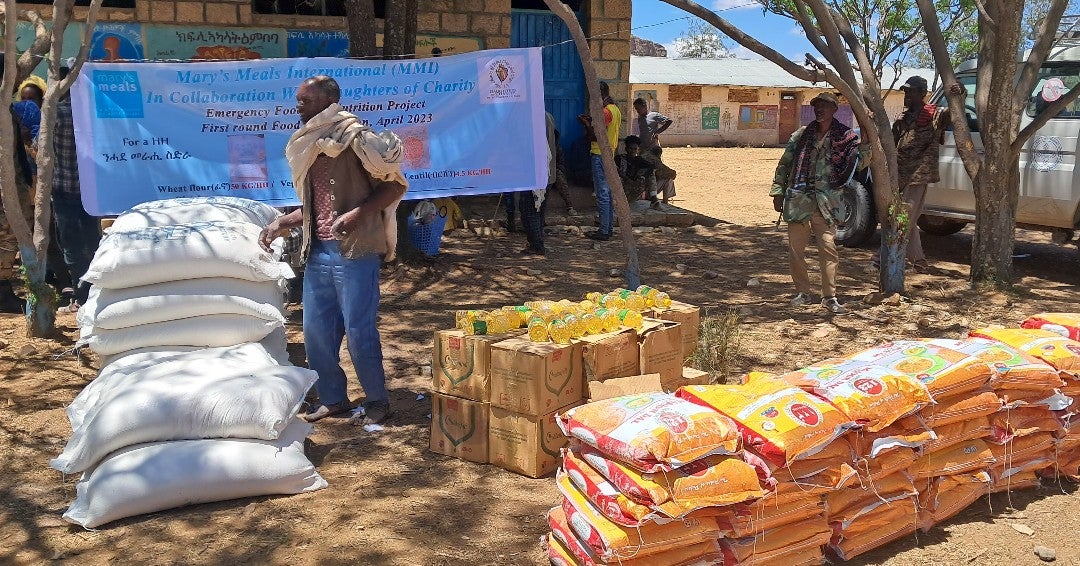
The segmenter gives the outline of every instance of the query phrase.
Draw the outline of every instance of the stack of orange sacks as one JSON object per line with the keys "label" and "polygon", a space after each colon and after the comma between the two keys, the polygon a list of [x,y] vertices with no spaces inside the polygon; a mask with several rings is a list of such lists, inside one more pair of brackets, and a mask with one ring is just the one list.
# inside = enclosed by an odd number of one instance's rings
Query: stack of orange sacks
{"label": "stack of orange sacks", "polygon": [[564,501],[549,512],[548,554],[553,564],[565,565],[618,563],[624,565],[672,566],[695,563],[720,563],[718,507],[756,499],[763,495],[755,468],[743,460],[737,426],[725,416],[665,393],[651,393],[613,398],[574,408],[558,416],[559,425],[572,442],[564,452],[563,465],[555,477]]}
{"label": "stack of orange sacks", "polygon": [[888,342],[850,356],[832,359],[780,376],[753,372],[739,385],[685,386],[672,394],[648,393],[594,402],[559,415],[559,424],[572,441],[556,479],[564,501],[549,513],[548,553],[556,566],[615,563],[663,566],[667,564],[784,565],[823,564],[826,553],[845,561],[920,529],[928,530],[991,492],[1037,486],[1040,476],[1059,474],[1080,479],[1080,428],[1072,422],[1080,395],[1080,343],[1065,336],[1080,336],[1080,315],[1052,315],[1053,328],[977,330],[964,340],[929,339]]}
{"label": "stack of orange sacks", "polygon": [[755,502],[727,507],[719,519],[723,537],[720,542],[726,565],[777,564],[804,565],[824,563],[822,548],[831,538],[831,530],[825,514],[823,496],[856,479],[849,451],[839,438],[852,427],[850,419],[825,400],[767,374],[751,373],[742,385],[690,386],[681,388],[675,395],[729,416],[737,423],[744,442],[744,459],[759,458],[762,482],[770,492]]}
{"label": "stack of orange sacks", "polygon": [[1080,464],[1080,430],[1073,421],[1078,409],[1077,401],[1080,397],[1080,343],[1068,338],[1080,335],[1080,314],[1042,313],[1024,321],[1022,329],[988,329],[973,331],[972,335],[997,340],[1021,352],[1030,359],[1037,359],[1056,375],[1045,380],[1056,384],[1055,395],[1037,402],[1034,406],[1019,406],[1009,411],[1007,426],[1002,424],[1003,432],[1009,441],[1005,466],[1009,472],[1009,487],[1015,490],[1018,483],[1022,486],[1038,484],[1030,477],[1035,474],[1047,476],[1059,474],[1076,478]]}

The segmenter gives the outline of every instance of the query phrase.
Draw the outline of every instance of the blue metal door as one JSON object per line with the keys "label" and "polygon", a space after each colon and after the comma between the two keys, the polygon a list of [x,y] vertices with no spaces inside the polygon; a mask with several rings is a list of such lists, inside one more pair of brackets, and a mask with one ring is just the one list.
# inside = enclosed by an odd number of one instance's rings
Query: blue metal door
{"label": "blue metal door", "polygon": [[554,116],[560,135],[560,144],[567,153],[572,144],[583,136],[583,130],[576,117],[585,110],[584,75],[581,62],[568,29],[559,17],[546,10],[512,10],[511,47],[532,47],[543,46],[543,68],[545,92],[545,109]]}

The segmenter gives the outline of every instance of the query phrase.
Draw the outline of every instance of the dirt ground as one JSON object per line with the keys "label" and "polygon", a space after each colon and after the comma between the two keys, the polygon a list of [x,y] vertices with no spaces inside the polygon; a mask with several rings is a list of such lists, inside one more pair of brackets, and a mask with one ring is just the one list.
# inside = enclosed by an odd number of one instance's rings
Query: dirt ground
{"label": "dirt ground", "polygon": [[[538,540],[546,530],[545,511],[560,500],[552,479],[527,479],[491,466],[474,465],[428,452],[429,402],[431,331],[452,325],[452,309],[517,304],[532,298],[579,297],[590,290],[615,288],[623,283],[608,272],[621,266],[623,254],[617,239],[594,248],[591,241],[569,234],[549,236],[547,258],[522,260],[515,252],[524,245],[523,236],[450,237],[443,241],[443,254],[430,264],[383,274],[381,331],[395,415],[382,433],[367,433],[338,419],[318,424],[308,453],[331,487],[311,494],[229,501],[127,519],[90,532],[67,524],[59,517],[74,496],[74,479],[49,469],[48,460],[60,452],[70,432],[63,408],[95,374],[97,359],[77,358],[68,351],[75,334],[73,314],[60,314],[64,340],[25,340],[20,317],[0,316],[0,564],[72,563],[77,564],[370,564],[416,565],[545,564]],[[787,371],[823,358],[851,352],[888,338],[955,337],[978,325],[1014,323],[1038,311],[1075,310],[1080,302],[1080,255],[1074,246],[1053,246],[1046,235],[1021,231],[1016,245],[1018,286],[1013,294],[976,294],[966,282],[971,230],[946,238],[923,237],[938,274],[909,276],[910,301],[898,306],[864,306],[859,300],[874,289],[875,274],[867,272],[871,249],[842,249],[839,283],[851,314],[830,317],[818,306],[792,310],[783,234],[776,230],[767,190],[779,149],[670,149],[665,157],[679,172],[677,205],[698,212],[705,223],[672,233],[651,232],[637,237],[644,280],[681,299],[717,312],[736,309],[743,320],[739,370]],[[949,523],[889,545],[850,563],[898,565],[1036,564],[1033,545],[1055,547],[1059,563],[1080,564],[1079,520],[1073,485],[1056,485],[981,500]],[[304,362],[299,309],[294,307],[289,328],[291,355],[297,364]],[[1021,535],[1012,524],[1027,524],[1036,534]]]}

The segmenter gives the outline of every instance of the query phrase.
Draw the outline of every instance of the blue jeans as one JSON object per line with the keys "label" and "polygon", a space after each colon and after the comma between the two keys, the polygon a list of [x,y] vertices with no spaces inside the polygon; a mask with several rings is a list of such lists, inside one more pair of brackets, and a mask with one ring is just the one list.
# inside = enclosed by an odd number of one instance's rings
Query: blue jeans
{"label": "blue jeans", "polygon": [[78,281],[88,270],[89,265],[97,249],[101,236],[99,220],[86,212],[82,204],[80,194],[54,193],[52,197],[53,212],[56,224],[56,235],[63,254],[63,259],[75,289],[74,299],[81,305],[86,302],[91,284]]}
{"label": "blue jeans", "polygon": [[609,236],[612,232],[613,220],[613,212],[611,191],[606,179],[603,167],[602,157],[599,155],[591,154],[592,162],[593,183],[599,215],[599,232]]}
{"label": "blue jeans", "polygon": [[365,403],[388,400],[379,332],[375,324],[380,297],[379,280],[380,257],[374,253],[355,259],[347,259],[340,254],[338,241],[312,240],[310,254],[305,269],[303,295],[303,330],[309,367],[320,375],[315,385],[321,403],[328,406],[348,400],[346,375],[340,365],[339,351],[343,337],[347,337],[348,350],[357,376],[366,396]]}

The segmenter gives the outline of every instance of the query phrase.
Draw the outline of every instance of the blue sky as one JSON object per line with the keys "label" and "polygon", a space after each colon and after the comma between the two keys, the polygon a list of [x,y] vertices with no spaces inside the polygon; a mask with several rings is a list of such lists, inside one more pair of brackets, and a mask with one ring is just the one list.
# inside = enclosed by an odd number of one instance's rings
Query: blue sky
{"label": "blue sky", "polygon": [[[696,0],[702,5],[712,10],[753,37],[800,63],[805,52],[815,52],[793,20],[770,14],[764,14],[760,4],[751,0]],[[634,35],[660,43],[668,47],[669,57],[673,55],[671,47],[675,39],[684,33],[694,16],[658,0],[632,0],[633,9],[632,26]],[[726,43],[740,58],[761,58],[727,38]]]}

